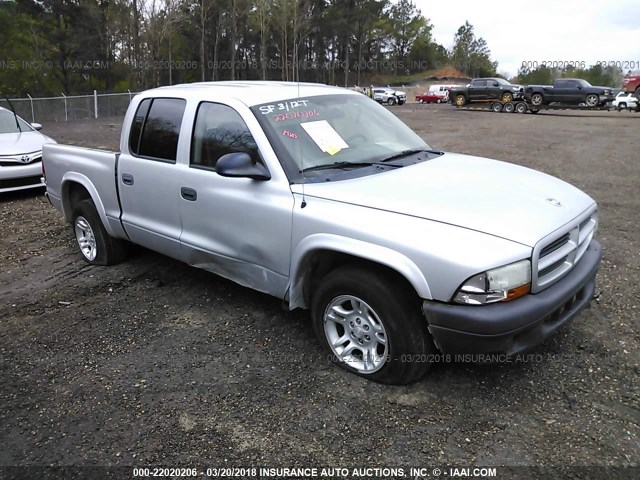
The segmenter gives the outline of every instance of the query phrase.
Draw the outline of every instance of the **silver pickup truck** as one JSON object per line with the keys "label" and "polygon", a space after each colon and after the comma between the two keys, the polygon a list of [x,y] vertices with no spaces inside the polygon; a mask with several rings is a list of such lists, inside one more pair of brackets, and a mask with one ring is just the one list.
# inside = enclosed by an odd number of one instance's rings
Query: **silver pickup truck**
{"label": "silver pickup truck", "polygon": [[434,150],[389,111],[366,96],[345,89],[320,85],[268,82],[216,82],[157,88],[135,96],[125,117],[119,153],[61,145],[44,146],[47,197],[71,225],[84,260],[103,266],[123,260],[129,241],[282,299],[289,308],[309,308],[317,337],[335,363],[352,372],[379,382],[401,384],[419,379],[439,352],[516,354],[530,350],[591,303],[602,249],[594,237],[598,220],[596,202],[580,190],[554,177],[513,164]]}

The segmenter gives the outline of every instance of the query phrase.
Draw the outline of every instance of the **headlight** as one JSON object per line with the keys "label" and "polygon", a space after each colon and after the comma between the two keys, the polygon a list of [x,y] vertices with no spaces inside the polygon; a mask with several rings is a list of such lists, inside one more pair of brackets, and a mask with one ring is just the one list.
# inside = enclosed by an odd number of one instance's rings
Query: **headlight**
{"label": "headlight", "polygon": [[530,291],[531,283],[531,264],[529,260],[523,260],[505,266],[489,270],[471,277],[460,286],[453,299],[457,303],[473,305],[480,305],[502,301],[509,301],[524,295]]}

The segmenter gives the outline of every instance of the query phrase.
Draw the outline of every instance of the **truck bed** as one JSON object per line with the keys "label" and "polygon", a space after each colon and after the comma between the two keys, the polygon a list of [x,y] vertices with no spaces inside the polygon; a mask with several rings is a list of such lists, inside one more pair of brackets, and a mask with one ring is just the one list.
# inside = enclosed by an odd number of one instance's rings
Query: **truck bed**
{"label": "truck bed", "polygon": [[63,213],[67,221],[71,221],[72,209],[61,199],[70,197],[62,194],[73,183],[80,184],[88,191],[109,233],[115,237],[122,237],[124,232],[120,223],[120,216],[121,212],[118,197],[116,177],[119,152],[67,145],[56,144],[45,145],[43,152],[43,163],[45,171],[45,181],[49,200],[54,207]]}

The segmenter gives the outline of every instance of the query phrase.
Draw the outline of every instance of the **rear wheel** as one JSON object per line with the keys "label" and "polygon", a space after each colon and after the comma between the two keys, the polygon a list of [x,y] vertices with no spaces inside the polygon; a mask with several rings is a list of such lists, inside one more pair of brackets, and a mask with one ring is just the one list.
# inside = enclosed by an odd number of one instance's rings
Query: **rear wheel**
{"label": "rear wheel", "polygon": [[620,110],[625,109],[627,108],[627,104],[623,102],[618,105],[618,111],[622,111]]}
{"label": "rear wheel", "polygon": [[538,93],[534,93],[531,97],[531,103],[536,106],[539,106],[543,104],[543,98],[542,94]]}
{"label": "rear wheel", "polygon": [[504,105],[503,110],[506,113],[513,113],[515,109],[515,105],[513,103],[509,102]]}
{"label": "rear wheel", "polygon": [[594,94],[590,94],[586,96],[585,101],[586,105],[589,107],[594,107],[598,105],[599,99],[598,95]]}
{"label": "rear wheel", "polygon": [[355,266],[345,266],[330,272],[323,280],[313,296],[311,307],[314,331],[321,344],[330,355],[331,360],[346,370],[373,381],[389,384],[407,384],[420,378],[431,365],[428,355],[436,351],[427,329],[427,322],[420,312],[418,298],[401,285],[397,280],[381,272]]}
{"label": "rear wheel", "polygon": [[513,99],[513,94],[510,92],[504,92],[502,95],[501,100],[504,102],[511,102]]}
{"label": "rear wheel", "polygon": [[459,106],[464,106],[466,103],[466,99],[464,95],[460,94],[454,97],[454,102],[456,106],[461,107]]}
{"label": "rear wheel", "polygon": [[104,227],[94,204],[92,200],[86,199],[79,202],[73,210],[72,221],[72,228],[79,249],[82,254],[84,260],[91,264],[100,265],[109,265],[118,263],[126,258],[127,250],[127,243],[121,240],[113,238],[109,235]]}

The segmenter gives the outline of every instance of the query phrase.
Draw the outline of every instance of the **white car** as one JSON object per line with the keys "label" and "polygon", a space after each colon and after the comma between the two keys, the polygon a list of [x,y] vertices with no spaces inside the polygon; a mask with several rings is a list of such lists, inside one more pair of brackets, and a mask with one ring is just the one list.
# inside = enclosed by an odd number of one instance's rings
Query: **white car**
{"label": "white car", "polygon": [[402,91],[396,91],[390,88],[383,87],[379,88],[373,88],[373,99],[379,103],[385,103],[391,106],[396,104],[403,105],[406,101],[406,93]]}
{"label": "white car", "polygon": [[638,98],[635,97],[633,93],[623,92],[619,92],[616,96],[612,103],[613,108],[619,110],[628,109],[632,110],[638,108]]}
{"label": "white car", "polygon": [[43,125],[38,124],[30,124],[7,109],[0,107],[0,193],[40,187],[44,187],[41,162],[42,158],[42,145],[49,143],[57,143],[53,139],[39,132]]}

